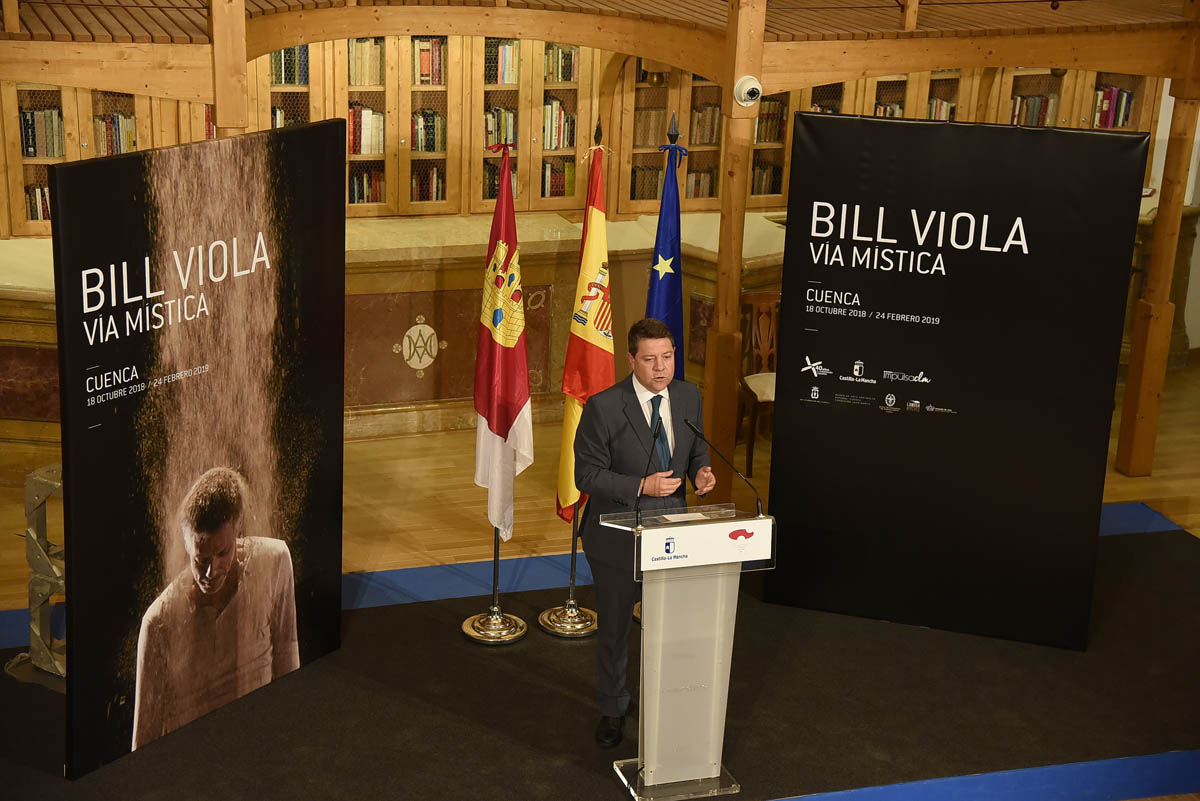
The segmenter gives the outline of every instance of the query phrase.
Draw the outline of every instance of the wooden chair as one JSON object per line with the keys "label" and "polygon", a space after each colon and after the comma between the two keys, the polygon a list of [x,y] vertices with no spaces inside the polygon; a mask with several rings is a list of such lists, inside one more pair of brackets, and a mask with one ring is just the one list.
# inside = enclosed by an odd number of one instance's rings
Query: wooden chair
{"label": "wooden chair", "polygon": [[741,296],[741,304],[749,327],[743,340],[749,344],[743,368],[743,376],[740,382],[740,400],[743,407],[748,410],[749,423],[747,433],[746,460],[746,476],[753,476],[753,459],[760,407],[768,406],[768,411],[773,410],[775,398],[778,325],[781,294],[779,291],[744,292]]}

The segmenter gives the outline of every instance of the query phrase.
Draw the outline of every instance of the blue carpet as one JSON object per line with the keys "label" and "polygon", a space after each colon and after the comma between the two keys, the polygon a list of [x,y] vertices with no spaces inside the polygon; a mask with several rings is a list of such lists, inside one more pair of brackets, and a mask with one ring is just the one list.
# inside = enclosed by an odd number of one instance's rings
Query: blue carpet
{"label": "blue carpet", "polygon": [[1182,528],[1144,503],[1103,504],[1101,511],[1100,536],[1105,536],[1136,533],[1148,533],[1178,530]]}
{"label": "blue carpet", "polygon": [[[922,781],[803,796],[806,801],[990,801],[1117,801],[1200,792],[1200,751],[1184,751],[1135,757],[1069,764]],[[794,801],[800,797],[781,801]]]}
{"label": "blue carpet", "polygon": [[[343,609],[353,609],[492,594],[493,562],[488,561],[349,574],[343,576]],[[501,593],[567,587],[570,575],[570,554],[500,560],[499,585]],[[581,552],[577,562],[577,586],[589,585],[593,582],[586,558]]]}
{"label": "blue carpet", "polygon": [[[19,648],[27,648],[30,641],[30,617],[28,609],[0,611],[0,649]],[[53,636],[59,638],[66,637],[65,616],[65,603],[51,605],[51,626]]]}

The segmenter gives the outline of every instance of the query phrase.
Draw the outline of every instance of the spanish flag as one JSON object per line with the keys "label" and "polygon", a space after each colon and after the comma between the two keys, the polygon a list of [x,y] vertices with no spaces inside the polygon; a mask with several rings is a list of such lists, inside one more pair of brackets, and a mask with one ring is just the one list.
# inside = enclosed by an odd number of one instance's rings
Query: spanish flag
{"label": "spanish flag", "polygon": [[599,146],[592,149],[579,272],[565,360],[562,388],[565,398],[556,502],[558,515],[569,523],[574,516],[573,504],[582,497],[575,485],[573,444],[583,407],[589,397],[612,385],[615,373],[606,224],[605,197],[603,179],[603,151]]}
{"label": "spanish flag", "polygon": [[474,390],[474,403],[477,414],[477,437],[475,483],[488,489],[488,519],[506,542],[513,534],[514,478],[533,462],[532,422],[524,318],[523,295],[512,193],[508,147],[500,144],[496,149],[503,149],[497,200],[490,233],[489,256],[483,289]]}

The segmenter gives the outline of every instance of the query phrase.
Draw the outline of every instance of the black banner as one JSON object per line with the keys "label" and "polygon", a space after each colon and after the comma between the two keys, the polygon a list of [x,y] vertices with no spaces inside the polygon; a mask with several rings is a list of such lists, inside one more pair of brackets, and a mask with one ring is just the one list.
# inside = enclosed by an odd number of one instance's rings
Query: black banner
{"label": "black banner", "polygon": [[1148,136],[798,114],[793,148],[772,467],[771,510],[779,522],[778,568],[766,578],[766,598],[788,604],[1073,648],[1086,646],[1098,528],[1123,316]]}
{"label": "black banner", "polygon": [[67,773],[75,777],[176,728],[337,647],[340,640],[342,423],[344,308],[344,122],[337,121],[50,167],[61,387],[67,596]]}

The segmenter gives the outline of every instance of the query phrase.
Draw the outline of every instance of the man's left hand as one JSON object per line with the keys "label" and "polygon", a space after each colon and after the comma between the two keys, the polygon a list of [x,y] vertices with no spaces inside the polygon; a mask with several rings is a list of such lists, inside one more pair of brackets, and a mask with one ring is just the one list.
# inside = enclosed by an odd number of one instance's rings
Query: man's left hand
{"label": "man's left hand", "polygon": [[704,495],[714,489],[717,483],[711,467],[705,466],[698,471],[695,480],[695,487],[697,495]]}

